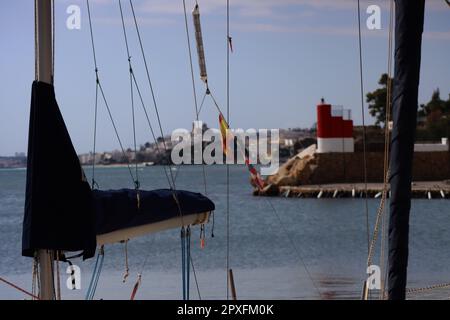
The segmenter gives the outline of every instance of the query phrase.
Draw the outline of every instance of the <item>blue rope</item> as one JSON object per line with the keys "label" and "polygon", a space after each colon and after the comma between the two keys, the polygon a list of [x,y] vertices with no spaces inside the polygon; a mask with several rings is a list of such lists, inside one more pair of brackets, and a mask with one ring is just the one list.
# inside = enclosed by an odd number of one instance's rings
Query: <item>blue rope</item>
{"label": "blue rope", "polygon": [[92,293],[91,300],[93,300],[97,287],[101,272],[103,264],[104,259],[104,255],[102,254],[100,259],[100,263],[99,268],[95,282],[95,284],[93,288]]}
{"label": "blue rope", "polygon": [[93,272],[91,278],[88,289],[87,290],[85,300],[89,300],[91,289],[92,291],[92,287],[94,280],[95,276],[98,266],[99,259],[100,253],[97,256],[96,261],[95,263]]}
{"label": "blue rope", "polygon": [[186,266],[186,279],[187,277],[186,284],[186,292],[187,300],[191,299],[190,298],[189,296],[190,290],[190,254],[191,238],[191,234],[190,227],[188,227],[186,236],[187,236],[186,242],[187,250],[185,262]]}
{"label": "blue rope", "polygon": [[181,238],[182,256],[182,277],[183,295],[183,300],[186,300],[186,290],[185,271],[185,231],[184,227],[182,227],[181,232]]}
{"label": "blue rope", "polygon": [[98,283],[103,264],[104,258],[104,250],[102,246],[97,256],[96,262],[94,268],[89,286],[86,295],[85,299],[88,300],[93,300]]}

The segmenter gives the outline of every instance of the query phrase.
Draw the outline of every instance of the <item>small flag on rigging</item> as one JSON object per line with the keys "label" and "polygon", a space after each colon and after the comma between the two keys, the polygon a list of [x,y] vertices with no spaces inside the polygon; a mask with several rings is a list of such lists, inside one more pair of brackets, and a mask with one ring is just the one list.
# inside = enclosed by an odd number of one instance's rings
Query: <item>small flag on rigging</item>
{"label": "small flag on rigging", "polygon": [[234,140],[234,138],[229,129],[229,127],[227,123],[222,114],[219,114],[219,118],[220,130],[222,138],[222,146],[223,152],[226,156],[228,154],[229,142]]}
{"label": "small flag on rigging", "polygon": [[[239,148],[244,154],[245,163],[250,173],[251,178],[253,182],[257,187],[261,191],[264,187],[264,183],[256,169],[250,162],[250,154],[248,148],[244,145],[243,147]],[[234,142],[234,137],[229,128],[229,127],[222,114],[220,112],[219,116],[220,130],[222,138],[222,146],[224,154],[227,155],[230,142]],[[240,144],[238,139],[237,143]]]}
{"label": "small flag on rigging", "polygon": [[228,41],[230,48],[230,50],[233,54],[232,36],[231,38],[229,35],[228,40]]}

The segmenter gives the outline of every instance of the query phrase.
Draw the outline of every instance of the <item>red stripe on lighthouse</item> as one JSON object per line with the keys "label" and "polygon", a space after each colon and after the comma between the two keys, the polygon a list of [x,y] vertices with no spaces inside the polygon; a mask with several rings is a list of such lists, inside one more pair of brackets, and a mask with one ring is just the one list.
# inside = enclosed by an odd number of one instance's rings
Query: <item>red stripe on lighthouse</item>
{"label": "red stripe on lighthouse", "polygon": [[353,120],[344,120],[342,116],[332,116],[331,111],[331,105],[327,104],[321,104],[317,106],[317,138],[349,138],[353,137]]}

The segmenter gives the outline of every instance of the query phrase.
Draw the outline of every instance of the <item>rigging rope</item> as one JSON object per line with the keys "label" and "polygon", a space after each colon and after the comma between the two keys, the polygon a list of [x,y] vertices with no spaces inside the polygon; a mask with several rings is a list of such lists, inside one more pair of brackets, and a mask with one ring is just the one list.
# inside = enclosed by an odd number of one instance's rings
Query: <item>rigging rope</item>
{"label": "rigging rope", "polygon": [[[139,273],[138,274],[138,278],[133,289],[130,300],[133,300],[139,288],[142,281],[142,275],[146,264],[150,254],[150,251],[148,251],[146,255],[143,263]],[[150,247],[153,245],[154,241],[155,238],[153,236],[149,246]]]}
{"label": "rigging rope", "polygon": [[93,143],[93,150],[92,171],[92,181],[91,185],[92,189],[94,189],[98,188],[98,185],[95,180],[95,172],[96,152],[96,144],[97,126],[98,106],[98,85],[96,85],[95,97],[94,118],[94,122]]}
{"label": "rigging rope", "polygon": [[[157,105],[149,70],[143,45],[142,39],[140,33],[139,28],[136,17],[132,0],[129,1],[135,27],[138,38],[142,56],[150,89],[153,101],[153,103],[158,122],[160,132],[165,152],[167,155],[167,147],[165,142],[164,135]],[[130,58],[129,59],[130,67],[130,73],[134,83],[139,96],[144,113],[157,149],[158,153],[160,153],[159,145],[154,132],[143,98],[133,71],[132,71]],[[172,170],[168,169],[170,176],[167,172],[167,168],[164,164],[164,171],[174,199],[176,203],[183,227],[185,225],[181,208],[178,199],[176,192],[176,187],[175,180],[173,175]],[[122,10],[121,11],[121,16],[125,37],[125,41],[127,46],[127,50],[128,56],[130,57],[127,40],[124,20]],[[138,286],[138,282],[135,286],[136,292],[139,285]]]}
{"label": "rigging rope", "polygon": [[[161,121],[153,87],[152,82],[150,77],[150,73],[142,40],[138,25],[136,16],[132,0],[129,0],[134,22],[135,27],[139,43],[140,49],[144,64],[153,102],[154,109],[156,114],[159,128],[165,152],[167,153],[168,150],[165,141]],[[171,187],[173,197],[177,205],[180,217],[182,221],[182,225],[186,225],[184,223],[182,211],[179,204],[178,197],[176,193],[176,187],[175,180],[173,175],[172,170],[169,169],[170,177],[169,183]]]}
{"label": "rigging rope", "polygon": [[190,252],[190,228],[181,227],[181,234],[182,258],[182,273],[183,295],[183,300],[189,300],[190,284],[190,277],[189,279],[190,270],[189,268],[191,259]]}
{"label": "rigging rope", "polygon": [[[148,82],[150,89],[153,102],[154,108],[156,114],[160,132],[162,139],[164,148],[167,153],[167,147],[164,139],[164,135],[162,127],[161,121],[154,91],[150,75],[150,73],[143,44],[138,25],[132,0],[129,0],[132,13],[133,17],[133,19],[136,31],[143,60],[146,72]],[[173,182],[173,175],[172,177],[172,184]]]}
{"label": "rigging rope", "polygon": [[128,241],[130,240],[126,240],[124,244],[125,262],[125,273],[124,271],[122,282],[125,283],[129,275],[129,271],[128,256]]}
{"label": "rigging rope", "polygon": [[93,300],[95,294],[103,264],[104,258],[104,248],[105,247],[101,246],[97,255],[97,256],[94,268],[92,275],[86,295],[86,300]]}
{"label": "rigging rope", "polygon": [[365,121],[364,98],[364,92],[363,69],[362,44],[361,23],[360,0],[357,1],[358,17],[358,33],[359,55],[360,79],[360,90],[362,122],[363,130],[363,167],[364,181],[365,203],[366,231],[367,235],[367,251],[369,254],[370,246],[370,239],[369,216],[368,201],[367,170],[366,145],[366,130]]}
{"label": "rigging rope", "polygon": [[392,42],[393,38],[392,34],[393,24],[393,0],[391,0],[390,21],[389,31],[388,56],[388,76],[386,101],[385,130],[384,160],[384,169],[382,198],[381,198],[379,207],[377,213],[376,221],[373,234],[368,257],[368,265],[370,265],[373,257],[375,244],[377,240],[378,231],[382,216],[385,204],[387,193],[387,187],[389,175],[389,128],[388,123],[390,118],[391,100],[391,86],[392,64]]}
{"label": "rigging rope", "polygon": [[[186,35],[187,41],[189,60],[191,76],[191,80],[192,84],[193,94],[195,110],[196,120],[199,121],[199,111],[200,113],[198,106],[196,88],[195,84],[192,54],[191,47],[191,43],[189,33],[189,31],[187,13],[185,0],[183,0],[183,5],[185,24]],[[206,196],[207,194],[207,185],[205,165],[202,160],[202,168],[203,178],[204,190]],[[203,99],[202,103],[203,105],[204,97]]]}
{"label": "rigging rope", "polygon": [[[127,167],[134,185],[136,181],[131,170],[130,163],[127,155],[124,148],[121,140],[113,117],[107,100],[102,86],[100,80],[98,67],[96,55],[95,45],[93,31],[91,15],[90,8],[89,0],[86,0],[87,7],[91,41],[94,62],[96,78],[96,86],[100,91],[102,97],[110,119],[112,125],[123,155],[127,160]],[[93,165],[95,169],[95,152],[94,154]],[[94,135],[94,139],[96,139],[96,132]],[[95,184],[95,181],[93,181],[93,188]],[[96,99],[98,98],[96,92]],[[96,102],[96,109],[97,107],[97,100]],[[97,116],[94,120],[96,121]],[[95,112],[97,115],[97,110]]]}
{"label": "rigging rope", "polygon": [[274,206],[270,200],[265,198],[266,202],[268,203],[276,217],[283,231],[290,243],[295,252],[303,267],[307,275],[314,287],[320,298],[322,298],[322,294],[320,290],[308,268],[299,250],[295,244],[288,231],[284,225],[277,211]]}
{"label": "rigging rope", "polygon": [[[158,154],[164,155],[164,154],[160,149],[158,143],[158,139],[157,139],[147,111],[143,97],[134,73],[133,71],[132,75],[134,84],[140,100],[143,111],[153,139]],[[172,188],[172,184],[168,173],[166,171],[171,169],[166,165],[164,163],[163,168],[164,172],[170,188]]]}
{"label": "rigging rope", "polygon": [[[369,248],[367,263],[368,266],[372,264],[373,257],[380,227],[382,223],[382,237],[381,246],[380,265],[382,269],[384,267],[385,252],[384,254],[387,229],[385,225],[387,223],[385,206],[388,192],[389,168],[389,154],[390,136],[389,125],[391,109],[392,66],[393,44],[394,6],[394,1],[390,0],[390,16],[388,40],[388,67],[386,103],[385,120],[385,134],[384,157],[383,186],[382,195],[379,206],[377,211],[375,224],[372,237]],[[380,298],[384,299],[385,282],[386,276],[382,277],[382,288],[380,294]],[[383,274],[387,272],[387,267],[385,271]]]}
{"label": "rigging rope", "polygon": [[[226,214],[226,227],[227,249],[227,258],[226,262],[227,266],[226,275],[227,300],[229,300],[229,285],[230,281],[229,277],[230,263],[230,231],[229,233],[230,225],[230,174],[229,165],[226,165]],[[230,37],[230,33],[229,29],[230,23],[229,0],[227,0],[227,10],[226,14],[227,24],[226,51],[227,52],[226,59],[226,83],[227,81],[226,89],[227,99],[226,97],[227,111],[227,115],[226,122],[230,125],[230,60],[229,58],[230,48],[228,44],[228,40]]]}
{"label": "rigging rope", "polygon": [[183,226],[181,229],[181,233],[180,237],[181,241],[182,261],[182,288],[183,300],[186,300],[186,282],[185,278],[186,274],[185,269],[185,229]]}
{"label": "rigging rope", "polygon": [[[167,154],[167,146],[165,142],[159,111],[150,75],[149,69],[143,44],[132,0],[129,0],[130,5],[134,23],[139,43],[141,53],[145,68],[147,78],[152,98],[153,104],[157,119],[160,133],[162,140],[164,150]],[[171,188],[173,197],[178,209],[182,224],[182,228],[183,230],[185,225],[182,212],[176,191],[176,187],[175,178],[171,169],[164,165],[164,169],[170,188]],[[133,71],[132,75],[144,112],[158,151],[159,152],[159,148],[156,137],[152,128],[150,120],[138,85]],[[195,83],[193,83],[194,96],[196,108],[197,108],[196,94],[195,89]],[[194,271],[194,276],[197,287],[198,291],[198,285],[197,278]],[[192,263],[192,258],[189,254],[189,259]],[[205,193],[206,191],[206,181],[205,183]],[[203,177],[206,177],[205,172]],[[189,49],[190,51],[190,44]],[[169,173],[168,175],[167,170]],[[199,296],[200,298],[200,291]],[[188,30],[187,33],[188,36]]]}
{"label": "rigging rope", "polygon": [[203,96],[202,101],[200,105],[200,107],[197,113],[197,119],[198,117],[199,116],[204,104],[206,96],[208,95],[208,91],[207,90]]}
{"label": "rigging rope", "polygon": [[192,268],[195,282],[198,296],[200,301],[201,299],[202,301],[202,299],[197,278],[196,272],[193,260],[192,255],[190,257],[190,261]]}
{"label": "rigging rope", "polygon": [[[388,55],[388,75],[387,84],[386,105],[385,144],[385,150],[384,167],[385,173],[384,197],[387,197],[387,185],[389,178],[389,157],[390,135],[389,125],[391,112],[392,100],[392,68],[393,46],[394,12],[394,0],[390,0],[390,13],[389,32]],[[385,268],[384,276],[382,279],[382,285],[379,298],[384,299],[385,293],[386,280],[388,275],[387,261],[384,263],[385,255],[385,245],[387,237],[388,228],[387,227],[388,220],[386,216],[386,208],[384,208],[384,214],[382,218],[382,228],[381,251],[380,264],[381,268]]]}
{"label": "rigging rope", "polygon": [[[189,33],[188,20],[187,15],[186,4],[185,0],[183,0],[183,9],[184,13],[185,27],[187,43],[189,60],[192,86],[194,102],[196,121],[199,122],[199,110],[198,106],[196,89],[194,75],[193,63],[192,58],[191,45]],[[207,184],[205,164],[202,159],[202,171],[204,190],[205,195],[207,195]],[[174,179],[176,180],[178,174],[178,170]],[[203,105],[204,97],[202,103]],[[202,148],[203,150],[203,143]]]}
{"label": "rigging rope", "polygon": [[180,235],[181,240],[182,254],[182,276],[183,296],[183,300],[190,300],[190,267],[192,264],[194,275],[195,281],[199,297],[201,300],[201,297],[197,279],[196,274],[193,263],[193,260],[191,254],[191,231],[189,225],[187,228],[183,227],[181,229],[181,237]]}
{"label": "rigging rope", "polygon": [[416,294],[428,291],[430,291],[438,289],[448,288],[450,287],[450,283],[440,283],[442,284],[431,285],[426,287],[416,288],[410,288],[406,290],[406,293],[409,294]]}
{"label": "rigging rope", "polygon": [[[306,273],[313,285],[319,296],[323,297],[311,274],[303,258],[282,222],[275,208],[269,199],[265,199],[268,203],[279,222],[291,245],[296,253],[304,268]],[[227,113],[226,122],[228,122],[230,114],[230,92],[229,88],[230,72],[230,62],[229,57],[230,49],[229,41],[230,37],[229,30],[229,0],[227,0],[227,37],[226,39],[227,53]],[[229,299],[229,272],[228,272],[230,264],[229,257],[230,257],[229,246],[229,238],[230,240],[229,231],[229,199],[229,166],[227,166],[227,206],[226,210],[227,214],[227,261],[227,271],[226,269],[227,277],[227,299]],[[221,109],[214,96],[210,89],[209,84],[205,80],[206,91],[203,97],[198,113],[200,113],[203,107],[206,96],[210,96],[212,100],[215,107],[220,115],[225,118],[224,114]]]}
{"label": "rigging rope", "polygon": [[0,276],[0,281],[23,293],[31,297],[35,300],[40,300],[39,297],[34,294],[27,291],[28,290],[22,289],[22,288],[7,280]]}
{"label": "rigging rope", "polygon": [[187,251],[186,264],[187,286],[186,290],[187,300],[190,300],[190,272],[191,252],[191,231],[189,225],[187,228]]}
{"label": "rigging rope", "polygon": [[134,102],[133,79],[133,70],[131,61],[131,57],[129,48],[127,35],[125,25],[122,7],[121,0],[119,0],[119,6],[122,25],[127,55],[129,73],[130,81],[130,87],[131,109],[132,116],[133,138],[134,146],[135,178],[136,176],[135,185],[135,189],[138,190],[140,186],[138,171],[137,147],[136,138],[135,110]]}

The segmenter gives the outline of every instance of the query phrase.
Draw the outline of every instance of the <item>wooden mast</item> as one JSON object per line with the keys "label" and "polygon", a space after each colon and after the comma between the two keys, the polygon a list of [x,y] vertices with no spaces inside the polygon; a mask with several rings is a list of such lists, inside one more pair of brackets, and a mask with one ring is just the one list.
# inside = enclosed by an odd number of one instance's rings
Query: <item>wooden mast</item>
{"label": "wooden mast", "polygon": [[[52,30],[52,0],[35,0],[35,20],[36,62],[36,80],[42,82],[53,84],[53,65]],[[39,277],[40,285],[39,298],[42,300],[55,300],[54,286],[53,259],[53,255],[51,251],[46,249],[40,249],[37,253],[39,268]]]}

